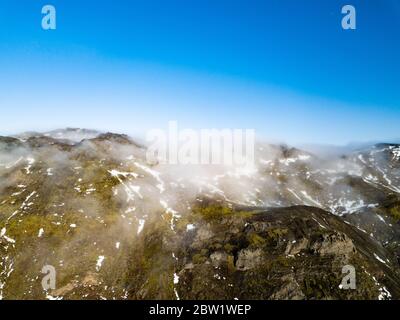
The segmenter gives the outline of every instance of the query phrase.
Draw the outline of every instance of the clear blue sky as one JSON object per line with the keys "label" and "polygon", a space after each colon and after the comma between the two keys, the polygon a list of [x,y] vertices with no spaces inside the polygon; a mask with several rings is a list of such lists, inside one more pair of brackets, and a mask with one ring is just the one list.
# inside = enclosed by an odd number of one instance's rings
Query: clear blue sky
{"label": "clear blue sky", "polygon": [[[138,1],[104,0],[100,1],[56,0],[0,0],[0,135],[29,130],[44,130],[68,126],[91,128],[136,134],[155,127],[166,128],[168,120],[177,120],[181,128],[254,128],[261,137],[293,143],[319,143],[342,144],[352,141],[391,140],[400,138],[400,0],[341,1],[333,0],[144,0]],[[51,3],[57,8],[57,31],[44,31],[41,27],[41,7]],[[346,4],[354,5],[357,11],[357,31],[346,31],[341,28],[341,7]]]}

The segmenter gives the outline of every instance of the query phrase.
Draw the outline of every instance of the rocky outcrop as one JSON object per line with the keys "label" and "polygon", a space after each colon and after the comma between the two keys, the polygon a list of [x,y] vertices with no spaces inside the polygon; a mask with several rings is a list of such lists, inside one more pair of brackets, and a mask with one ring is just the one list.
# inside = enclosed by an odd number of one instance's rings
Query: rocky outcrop
{"label": "rocky outcrop", "polygon": [[[273,209],[262,211],[244,211],[234,212],[229,216],[224,216],[223,220],[207,220],[208,232],[206,238],[193,233],[191,242],[186,238],[186,247],[180,251],[179,260],[186,261],[186,266],[180,266],[178,291],[181,298],[196,299],[207,296],[212,298],[269,299],[377,299],[383,287],[389,291],[393,297],[399,297],[399,289],[400,279],[397,266],[393,254],[385,249],[368,235],[329,213],[316,208],[300,206],[296,207]],[[352,265],[356,268],[357,286],[355,290],[341,290],[341,282],[344,276],[341,271],[345,265]],[[200,219],[196,221],[200,235],[203,231]]]}

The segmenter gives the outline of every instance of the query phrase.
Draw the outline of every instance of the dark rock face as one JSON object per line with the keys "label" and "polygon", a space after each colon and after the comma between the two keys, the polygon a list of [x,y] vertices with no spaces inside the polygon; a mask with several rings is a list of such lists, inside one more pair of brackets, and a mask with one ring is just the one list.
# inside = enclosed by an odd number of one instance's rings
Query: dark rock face
{"label": "dark rock face", "polygon": [[56,148],[62,151],[70,151],[72,147],[70,143],[66,140],[61,140],[45,136],[35,136],[37,137],[32,137],[28,138],[24,144],[28,147],[32,149],[46,148],[51,147]]}
{"label": "dark rock face", "polygon": [[134,143],[132,141],[127,135],[110,133],[104,133],[106,134],[102,134],[98,135],[95,139],[92,140],[97,141],[105,141],[114,142],[122,144],[130,144]]}
{"label": "dark rock face", "polygon": [[[194,231],[191,238],[193,242],[188,241],[186,246],[181,252],[180,261],[186,262],[179,274],[180,280],[178,289],[182,298],[191,299],[218,298],[231,299],[235,298],[244,299],[362,299],[379,296],[380,290],[385,285],[396,299],[399,294],[400,276],[392,270],[398,269],[397,262],[392,253],[387,250],[367,235],[323,210],[311,207],[291,207],[258,212],[234,212],[230,217],[210,222],[206,225],[199,223],[197,234],[205,228],[213,235],[203,240],[201,247],[196,243],[197,235]],[[343,278],[342,269],[346,265],[352,265],[356,268],[357,290],[341,290],[339,286]],[[376,275],[377,282],[370,281],[368,274]],[[375,258],[378,252],[380,259],[385,259],[384,264]]]}
{"label": "dark rock face", "polygon": [[10,150],[11,150],[17,147],[22,146],[22,142],[19,140],[15,138],[9,137],[4,137],[0,136],[0,150],[5,150],[3,151]]}

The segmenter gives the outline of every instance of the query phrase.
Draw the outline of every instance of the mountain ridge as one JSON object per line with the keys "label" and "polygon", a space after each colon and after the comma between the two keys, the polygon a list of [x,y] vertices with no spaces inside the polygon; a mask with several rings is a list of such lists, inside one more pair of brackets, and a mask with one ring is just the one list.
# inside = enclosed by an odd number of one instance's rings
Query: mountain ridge
{"label": "mountain ridge", "polygon": [[[234,166],[172,166],[146,163],[146,148],[126,135],[73,129],[49,133],[0,138],[0,297],[7,299],[21,298],[108,299],[168,299],[215,298],[234,299],[386,299],[399,297],[400,225],[400,145],[380,144],[367,149],[327,159],[301,149],[279,145],[256,144],[256,165],[250,170]],[[353,263],[360,281],[356,291],[340,290],[342,266]],[[49,291],[42,290],[40,269],[49,264],[57,269],[57,289]],[[308,271],[306,265],[313,265],[313,271]]]}

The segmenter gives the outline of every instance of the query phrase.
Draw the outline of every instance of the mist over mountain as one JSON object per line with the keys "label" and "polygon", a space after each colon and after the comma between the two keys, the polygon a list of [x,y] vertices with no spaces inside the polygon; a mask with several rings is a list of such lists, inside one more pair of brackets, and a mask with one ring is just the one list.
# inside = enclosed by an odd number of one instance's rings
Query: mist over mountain
{"label": "mist over mountain", "polygon": [[[340,148],[325,146],[305,149],[276,144],[257,143],[255,166],[172,165],[150,164],[146,162],[146,147],[126,135],[71,128],[43,133],[30,132],[10,137],[0,137],[0,299],[303,299],[387,299],[400,297],[400,145],[384,142]],[[358,286],[353,290],[342,290],[342,268],[347,265],[355,266]],[[57,287],[51,290],[43,290],[41,269],[46,265],[54,266],[57,273]]]}
{"label": "mist over mountain", "polygon": [[[363,150],[372,148],[376,145],[378,145],[382,142],[378,141],[369,141],[367,142],[350,142],[344,145],[322,144],[300,144],[297,146],[301,149],[306,150],[313,153],[318,154],[319,157],[329,157],[345,155]],[[393,139],[389,141],[391,142],[386,142],[387,144],[394,145],[400,144],[400,139]]]}

